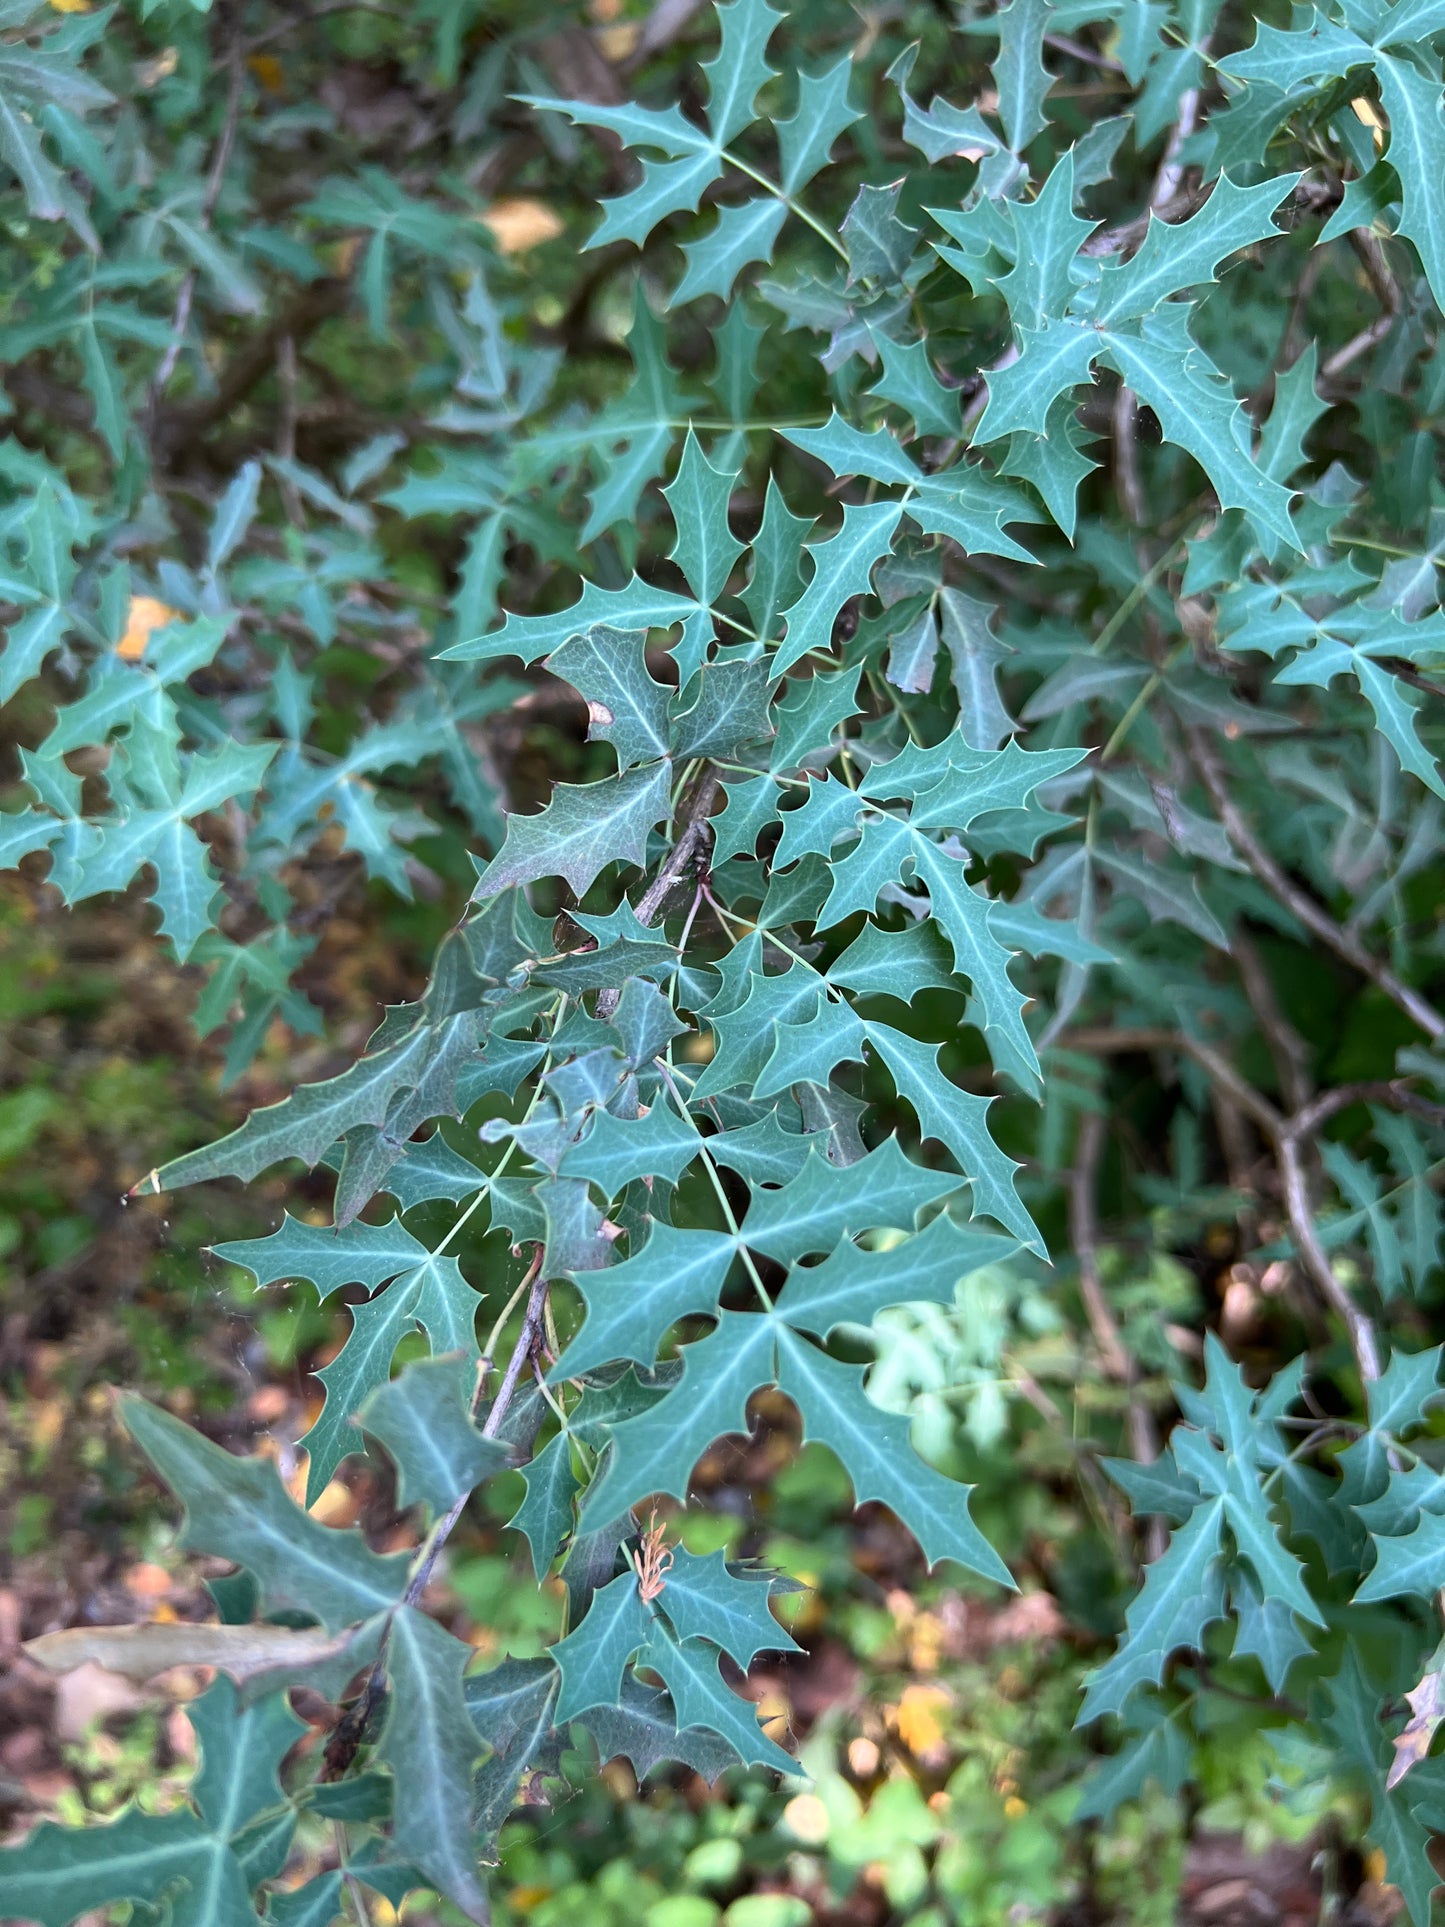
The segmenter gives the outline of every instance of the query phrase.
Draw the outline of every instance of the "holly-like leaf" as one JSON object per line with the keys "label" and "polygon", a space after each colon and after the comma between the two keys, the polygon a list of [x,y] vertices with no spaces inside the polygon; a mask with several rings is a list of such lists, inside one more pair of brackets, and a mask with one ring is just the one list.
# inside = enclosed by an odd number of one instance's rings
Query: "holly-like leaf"
{"label": "holly-like leaf", "polygon": [[697,1229],[682,1229],[654,1220],[642,1249],[609,1270],[579,1276],[576,1281],[587,1305],[587,1321],[554,1370],[553,1378],[572,1378],[618,1358],[652,1364],[664,1333],[680,1318],[695,1313],[716,1314],[719,1298],[737,1251],[737,1241],[732,1235]]}
{"label": "holly-like leaf", "polygon": [[266,1238],[222,1242],[212,1248],[216,1257],[251,1271],[258,1289],[282,1281],[304,1280],[315,1284],[321,1301],[346,1284],[356,1283],[373,1288],[424,1262],[429,1252],[395,1217],[379,1225],[354,1222],[342,1229],[315,1225],[294,1218],[287,1212],[280,1227]]}
{"label": "holly-like leaf", "polygon": [[644,1650],[642,1662],[662,1680],[672,1698],[680,1725],[707,1728],[719,1734],[745,1764],[766,1766],[785,1774],[797,1773],[797,1762],[761,1732],[751,1703],[737,1698],[720,1676],[717,1647],[701,1639],[676,1640],[654,1622],[654,1629]]}
{"label": "holly-like leaf", "polygon": [[742,1241],[755,1250],[784,1263],[793,1263],[809,1253],[831,1252],[844,1235],[884,1227],[912,1231],[919,1211],[959,1187],[959,1180],[948,1174],[927,1171],[904,1156],[896,1138],[892,1136],[858,1163],[845,1169],[829,1162],[814,1149],[799,1176],[781,1189],[754,1193],[742,1229]]}
{"label": "holly-like leaf", "polygon": [[959,1285],[979,1268],[1004,1262],[1020,1248],[1015,1240],[971,1227],[962,1227],[944,1211],[918,1233],[899,1244],[885,1241],[875,1248],[864,1248],[847,1238],[821,1263],[793,1268],[776,1303],[779,1316],[803,1330],[828,1338],[842,1324],[871,1326],[878,1312],[895,1303],[925,1301],[952,1305]]}
{"label": "holly-like leaf", "polygon": [[1087,1677],[1079,1721],[1083,1723],[1120,1709],[1127,1698],[1143,1684],[1158,1685],[1169,1655],[1180,1648],[1199,1647],[1206,1627],[1224,1611],[1221,1552],[1224,1500],[1212,1499],[1198,1507],[1173,1536],[1166,1551],[1146,1569],[1143,1587],[1126,1614],[1128,1634],[1115,1655]]}
{"label": "holly-like leaf", "polygon": [[[712,1334],[683,1349],[683,1377],[677,1386],[648,1410],[613,1427],[611,1452],[599,1478],[588,1491],[583,1523],[608,1520],[652,1493],[684,1497],[697,1458],[720,1436],[746,1430],[746,1404],[753,1390],[774,1380],[774,1323],[765,1316],[723,1311]],[[692,1723],[683,1707],[679,1716]]]}
{"label": "holly-like leaf", "polygon": [[699,1637],[712,1641],[746,1670],[759,1651],[801,1650],[768,1609],[772,1587],[768,1575],[734,1575],[720,1550],[702,1557],[679,1547],[673,1550],[659,1603],[681,1641]]}
{"label": "holly-like leaf", "polygon": [[729,502],[739,476],[711,466],[693,432],[689,429],[675,479],[663,490],[677,532],[670,558],[676,562],[702,604],[711,604],[721,595],[733,566],[745,547],[732,534],[729,524]]}
{"label": "holly-like leaf", "polygon": [[649,833],[668,813],[669,765],[658,763],[587,785],[556,784],[547,808],[532,816],[509,815],[503,848],[479,876],[476,893],[484,898],[547,876],[561,876],[580,897],[608,864],[617,861],[638,866],[643,862]]}
{"label": "holly-like leaf", "polygon": [[363,1430],[382,1441],[398,1472],[398,1503],[403,1507],[422,1501],[436,1518],[447,1512],[455,1501],[508,1462],[504,1448],[483,1437],[472,1422],[471,1408],[476,1388],[476,1365],[464,1356],[445,1356],[411,1362],[396,1379],[375,1389],[357,1411]]}
{"label": "holly-like leaf", "polygon": [[640,1599],[636,1574],[631,1569],[596,1590],[581,1624],[551,1649],[551,1655],[560,1671],[562,1683],[555,1712],[559,1725],[597,1706],[611,1706],[619,1700],[624,1669],[634,1653],[648,1641],[650,1618]]}
{"label": "holly-like leaf", "polygon": [[793,115],[775,122],[780,154],[783,192],[793,195],[827,163],[838,137],[864,115],[849,104],[852,57],[849,53],[820,74],[798,74],[798,102]]}
{"label": "holly-like leaf", "polygon": [[783,200],[760,196],[743,204],[721,208],[710,232],[683,246],[686,272],[670,298],[674,307],[708,294],[727,301],[740,271],[755,261],[771,262],[777,237],[788,212]]}
{"label": "holly-like leaf", "polygon": [[915,1536],[930,1566],[947,1557],[1012,1589],[1014,1583],[1008,1570],[968,1516],[969,1488],[944,1478],[912,1453],[907,1422],[874,1406],[863,1394],[864,1369],[839,1363],[784,1327],[778,1333],[778,1384],[798,1408],[806,1438],[828,1445],[850,1477],[858,1504],[873,1499],[888,1505]]}
{"label": "holly-like leaf", "polygon": [[624,1675],[617,1705],[592,1707],[579,1722],[594,1738],[602,1762],[621,1756],[629,1760],[640,1783],[659,1764],[675,1761],[690,1768],[712,1784],[727,1767],[737,1764],[737,1752],[715,1733],[703,1727],[678,1728],[676,1711],[667,1695],[655,1687],[644,1686],[631,1672]]}
{"label": "holly-like leaf", "polygon": [[254,1577],[266,1608],[293,1608],[314,1616],[332,1633],[393,1607],[403,1594],[408,1562],[405,1555],[381,1556],[371,1552],[358,1532],[326,1528],[290,1500],[272,1460],[236,1458],[165,1412],[129,1394],[121,1402],[121,1413],[128,1430],[185,1508],[181,1544],[236,1560]]}
{"label": "holly-like leaf", "polygon": [[1239,188],[1223,174],[1203,207],[1181,223],[1169,226],[1153,214],[1141,246],[1126,264],[1108,267],[1101,278],[1094,318],[1098,325],[1112,329],[1120,323],[1149,313],[1175,292],[1212,280],[1220,262],[1236,251],[1277,233],[1271,216],[1298,184],[1301,175],[1279,176],[1254,187]]}
{"label": "holly-like leaf", "polygon": [[587,703],[589,740],[609,741],[617,756],[619,772],[640,764],[654,763],[668,753],[667,709],[670,690],[653,679],[646,665],[646,634],[640,631],[622,631],[599,625],[569,639],[547,659],[546,668],[572,685]]}
{"label": "holly-like leaf", "polygon": [[483,1745],[463,1692],[463,1672],[470,1659],[470,1649],[431,1618],[411,1607],[403,1607],[391,1624],[388,1648],[389,1711],[377,1747],[377,1757],[390,1768],[394,1785],[392,1847],[397,1856],[413,1865],[470,1919],[485,1923],[491,1916],[481,1880],[471,1820],[473,1770]]}

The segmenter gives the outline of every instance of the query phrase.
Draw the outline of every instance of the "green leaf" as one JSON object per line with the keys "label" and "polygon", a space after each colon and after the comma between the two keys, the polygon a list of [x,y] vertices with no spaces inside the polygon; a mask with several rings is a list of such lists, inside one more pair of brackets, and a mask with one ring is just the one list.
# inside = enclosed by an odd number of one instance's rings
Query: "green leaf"
{"label": "green leaf", "polygon": [[889,1069],[900,1095],[915,1109],[921,1134],[944,1143],[970,1182],[973,1214],[988,1214],[1010,1230],[1028,1247],[1042,1253],[1042,1238],[1014,1191],[1014,1173],[1021,1167],[1000,1150],[986,1127],[986,1113],[993,1100],[962,1092],[943,1075],[938,1065],[939,1046],[928,1044],[884,1024],[870,1021],[864,1027],[867,1038]]}
{"label": "green leaf", "polygon": [[1159,1685],[1169,1654],[1182,1647],[1198,1648],[1209,1623],[1222,1615],[1224,1607],[1221,1553],[1224,1501],[1216,1497],[1199,1506],[1172,1538],[1166,1551],[1146,1568],[1143,1586],[1126,1613],[1127,1635],[1114,1657],[1088,1675],[1078,1722],[1085,1723],[1117,1710],[1140,1685]]}
{"label": "green leaf", "polygon": [[669,765],[658,763],[594,783],[579,785],[555,784],[549,804],[534,816],[509,815],[503,848],[479,876],[475,894],[485,897],[550,876],[562,876],[579,898],[609,863],[643,864],[649,833],[668,813]]}
{"label": "green leaf", "polygon": [[900,407],[912,418],[916,433],[955,436],[960,432],[960,407],[958,391],[945,387],[935,372],[925,340],[903,344],[886,335],[873,336],[882,358],[882,372],[868,392]]}
{"label": "green leaf", "polygon": [[1074,149],[1070,148],[1055,165],[1034,201],[1010,202],[1009,211],[1018,243],[1014,269],[997,283],[998,291],[1008,305],[1015,329],[1037,331],[1066,310],[1074,292],[1072,264],[1096,224],[1074,215],[1075,184]]}
{"label": "green leaf", "polygon": [[1302,175],[1278,176],[1254,187],[1238,187],[1223,174],[1203,207],[1183,222],[1169,226],[1152,213],[1143,242],[1127,264],[1106,267],[1100,281],[1094,322],[1105,329],[1151,312],[1175,292],[1213,280],[1220,261],[1258,240],[1278,235],[1271,216],[1300,181]]}
{"label": "green leaf", "polygon": [[1238,79],[1264,83],[1287,92],[1302,81],[1316,81],[1343,76],[1354,67],[1370,60],[1371,48],[1354,33],[1332,21],[1316,6],[1300,28],[1285,31],[1260,21],[1251,47],[1227,57],[1221,64],[1227,73]]}
{"label": "green leaf", "polygon": [[687,269],[669,301],[674,308],[707,294],[728,300],[740,270],[756,261],[771,262],[777,238],[788,210],[782,200],[760,196],[746,203],[721,208],[710,231],[682,247]]}
{"label": "green leaf", "polygon": [[763,662],[728,662],[704,666],[672,700],[669,725],[673,757],[680,760],[697,756],[734,757],[774,734],[770,713],[767,670]]}
{"label": "green leaf", "polygon": [[1241,406],[1225,382],[1166,313],[1146,318],[1140,336],[1107,335],[1096,341],[1118,372],[1156,416],[1165,438],[1190,453],[1204,470],[1223,508],[1242,508],[1254,524],[1294,550],[1301,545],[1289,512],[1289,491],[1263,474],[1248,454]]}
{"label": "green leaf", "polygon": [[1050,24],[1050,0],[1014,0],[996,16],[1001,46],[992,66],[998,98],[997,110],[1012,151],[1020,153],[1047,124],[1042,103],[1053,81],[1041,62],[1043,41]]}
{"label": "green leaf", "polygon": [[427,1248],[404,1228],[399,1217],[378,1225],[355,1222],[343,1228],[313,1225],[296,1219],[286,1212],[281,1226],[266,1238],[224,1242],[211,1248],[218,1258],[251,1271],[258,1289],[282,1281],[306,1280],[314,1284],[322,1300],[346,1284],[357,1283],[373,1288],[426,1260]]}
{"label": "green leaf", "polygon": [[636,1179],[659,1177],[674,1186],[699,1150],[699,1138],[694,1126],[680,1118],[665,1101],[658,1099],[642,1117],[632,1120],[620,1119],[605,1111],[597,1111],[587,1135],[566,1152],[558,1168],[561,1176],[581,1178],[596,1185],[611,1199]]}
{"label": "green leaf", "polygon": [[709,126],[715,143],[722,146],[754,121],[756,94],[776,72],[765,63],[767,43],[785,15],[769,6],[766,0],[730,0],[716,9],[721,35],[720,49],[712,61],[702,63],[702,70],[707,77]]}
{"label": "green leaf", "polygon": [[888,551],[902,511],[897,504],[883,503],[866,506],[845,506],[843,528],[826,541],[809,545],[806,551],[814,563],[813,573],[802,595],[783,612],[787,639],[777,648],[771,664],[771,675],[776,680],[811,650],[825,652],[831,647],[834,626],[845,602],[855,595],[869,592],[872,568]]}
{"label": "green leaf", "polygon": [[892,1136],[859,1163],[845,1168],[830,1163],[814,1148],[800,1176],[779,1190],[754,1192],[742,1229],[742,1241],[756,1251],[790,1265],[807,1254],[831,1252],[844,1235],[885,1227],[912,1231],[920,1209],[959,1188],[959,1180],[950,1174],[928,1171],[908,1159]]}
{"label": "green leaf", "polygon": [[769,476],[762,523],[752,545],[751,577],[742,597],[761,641],[774,642],[783,610],[796,600],[803,586],[800,567],[803,541],[813,525],[812,517],[796,517],[788,507],[774,478]]}
{"label": "green leaf", "polygon": [[556,651],[569,640],[601,624],[624,630],[664,628],[697,615],[700,605],[689,598],[655,588],[635,576],[625,588],[609,589],[585,582],[577,602],[554,615],[530,616],[507,615],[502,627],[486,635],[460,641],[440,652],[440,660],[494,661],[516,656],[528,664]]}
{"label": "green leaf", "polygon": [[663,1335],[679,1318],[698,1313],[715,1315],[722,1290],[736,1254],[738,1241],[728,1233],[678,1228],[654,1219],[645,1244],[620,1265],[578,1277],[575,1282],[587,1305],[587,1320],[580,1334],[568,1345],[551,1378],[564,1381],[616,1359],[632,1359],[649,1366],[654,1360]]}
{"label": "green leaf", "polygon": [[181,1544],[235,1560],[254,1576],[266,1609],[293,1608],[314,1616],[332,1633],[394,1606],[404,1591],[408,1562],[405,1555],[379,1556],[369,1551],[359,1532],[334,1530],[319,1523],[290,1500],[272,1460],[236,1458],[168,1414],[129,1394],[121,1400],[121,1414],[128,1430],[186,1509]]}
{"label": "green leaf", "polygon": [[547,669],[573,686],[588,706],[588,740],[610,742],[617,756],[619,771],[659,760],[668,754],[668,688],[652,679],[646,663],[646,632],[622,631],[599,625],[569,639],[545,661]]}
{"label": "green leaf", "polygon": [[402,1509],[421,1501],[437,1518],[447,1512],[454,1502],[508,1462],[504,1448],[482,1437],[471,1419],[477,1376],[476,1363],[464,1356],[444,1356],[410,1362],[396,1379],[373,1390],[356,1414],[365,1431],[382,1442],[398,1472],[398,1504]]}
{"label": "green leaf", "polygon": [[579,1723],[594,1737],[602,1763],[616,1757],[627,1757],[639,1782],[664,1761],[678,1761],[711,1783],[738,1759],[734,1749],[706,1727],[678,1728],[676,1712],[668,1696],[657,1688],[645,1686],[629,1672],[623,1678],[618,1705],[592,1708]]}
{"label": "green leaf", "polygon": [[837,138],[864,115],[848,104],[852,70],[851,52],[820,74],[798,73],[798,103],[793,115],[774,123],[780,151],[782,184],[785,194],[793,195],[826,165]]}
{"label": "green leaf", "polygon": [[850,285],[861,280],[880,280],[886,283],[896,283],[912,256],[919,232],[898,218],[897,209],[901,192],[901,183],[883,187],[861,185],[842,225],[841,235],[848,255]]}
{"label": "green leaf", "polygon": [[[683,1375],[677,1386],[648,1410],[613,1427],[611,1452],[586,1498],[583,1525],[610,1520],[651,1493],[684,1497],[692,1471],[701,1454],[721,1435],[746,1431],[746,1403],[754,1390],[773,1381],[774,1325],[768,1317],[723,1311],[712,1334],[683,1349]],[[685,1708],[679,1716],[691,1724]]]}
{"label": "green leaf", "polygon": [[[729,523],[729,503],[738,478],[736,471],[722,471],[710,465],[693,432],[690,427],[675,478],[663,491],[677,534],[670,554],[703,604],[711,604],[722,594],[733,566],[745,547],[732,535]],[[746,4],[746,0],[733,0],[736,5]]]}
{"label": "green leaf", "polygon": [[673,1700],[680,1726],[704,1727],[719,1734],[745,1764],[769,1767],[784,1774],[797,1774],[797,1763],[759,1730],[753,1704],[739,1699],[720,1677],[718,1648],[701,1639],[677,1641],[655,1624],[641,1661],[662,1679]]}
{"label": "green leaf", "polygon": [[878,1312],[897,1303],[927,1301],[951,1306],[960,1283],[979,1268],[1004,1262],[1020,1248],[1016,1240],[960,1225],[943,1211],[922,1230],[900,1244],[888,1243],[866,1250],[847,1238],[820,1264],[793,1267],[775,1305],[779,1316],[801,1329],[827,1339],[841,1324],[872,1326]]}
{"label": "green leaf", "polygon": [[573,1523],[573,1500],[580,1486],[572,1467],[570,1436],[562,1431],[521,1471],[526,1485],[525,1497],[507,1524],[527,1538],[538,1583],[547,1575],[563,1538],[571,1531]]}
{"label": "green leaf", "polygon": [[772,1588],[769,1575],[753,1573],[738,1577],[730,1569],[721,1550],[701,1557],[679,1546],[672,1551],[672,1558],[658,1602],[682,1642],[698,1637],[712,1641],[746,1670],[759,1651],[802,1651],[771,1613],[768,1604]]}
{"label": "green leaf", "polygon": [[1039,330],[1021,329],[1018,359],[988,375],[988,403],[975,431],[975,441],[982,443],[1016,432],[1045,438],[1057,399],[1089,378],[1093,359],[1103,350],[1098,332],[1078,322],[1050,317]]}
{"label": "green leaf", "polygon": [[423,1263],[365,1302],[351,1306],[352,1329],[338,1355],[316,1374],[327,1390],[324,1408],[302,1441],[309,1454],[307,1503],[313,1505],[346,1455],[365,1449],[355,1417],[371,1393],[387,1382],[396,1349],[404,1336],[419,1328],[426,1333],[433,1353],[465,1352],[473,1362],[478,1354],[474,1328],[477,1296],[463,1276],[455,1257],[428,1254]]}
{"label": "green leaf", "polygon": [[470,1648],[413,1607],[403,1607],[392,1620],[388,1648],[389,1711],[377,1746],[377,1758],[390,1768],[394,1784],[392,1850],[425,1876],[470,1919],[485,1924],[491,1914],[478,1871],[478,1853],[471,1824],[472,1774],[483,1745],[463,1692],[463,1673],[471,1657]]}
{"label": "green leaf", "polygon": [[874,1499],[888,1505],[915,1536],[930,1567],[946,1557],[1013,1589],[1012,1576],[968,1516],[970,1488],[945,1478],[912,1453],[907,1421],[874,1407],[863,1394],[864,1368],[841,1364],[784,1327],[778,1333],[778,1384],[798,1408],[806,1439],[822,1442],[835,1454],[852,1482],[857,1504]]}
{"label": "green leaf", "polygon": [[580,1624],[550,1650],[561,1674],[562,1683],[555,1716],[560,1725],[595,1707],[615,1704],[620,1697],[624,1669],[634,1653],[648,1641],[650,1616],[640,1599],[636,1574],[630,1569],[593,1592],[590,1606]]}

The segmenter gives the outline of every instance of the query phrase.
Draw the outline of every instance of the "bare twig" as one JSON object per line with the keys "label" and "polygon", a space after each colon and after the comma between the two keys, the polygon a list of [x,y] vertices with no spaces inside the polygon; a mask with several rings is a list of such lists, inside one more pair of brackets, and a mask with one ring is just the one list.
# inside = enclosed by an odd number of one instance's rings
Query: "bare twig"
{"label": "bare twig", "polygon": [[[655,878],[636,905],[636,913],[640,922],[651,925],[658,919],[674,886],[687,869],[709,834],[708,819],[720,786],[718,774],[709,768],[704,774],[693,793],[683,817],[682,826],[673,846]],[[596,1015],[605,1020],[614,1012],[620,999],[620,991],[605,988],[597,996]]]}
{"label": "bare twig", "polygon": [[1231,950],[1244,990],[1271,1053],[1285,1102],[1294,1113],[1299,1111],[1313,1095],[1309,1048],[1281,1008],[1264,960],[1248,931],[1237,925],[1231,934]]}
{"label": "bare twig", "polygon": [[[239,36],[233,41],[228,62],[229,79],[224,115],[196,222],[202,232],[209,229],[223,186],[238,123],[246,70]],[[193,302],[197,273],[192,267],[184,277],[172,317],[169,340],[147,392],[146,419],[149,428],[163,392],[175,368],[183,344]]]}
{"label": "bare twig", "polygon": [[1137,428],[1138,402],[1134,391],[1126,384],[1122,384],[1116,394],[1112,414],[1115,481],[1121,505],[1130,524],[1137,528],[1145,522],[1145,505],[1137,461]]}
{"label": "bare twig", "polygon": [[1303,1155],[1315,1132],[1336,1112],[1367,1097],[1426,1112],[1434,1122],[1445,1122],[1445,1107],[1430,1104],[1397,1082],[1347,1086],[1314,1100],[1288,1118],[1243,1078],[1220,1053],[1185,1034],[1161,1029],[1141,1028],[1115,1031],[1083,1030],[1067,1033],[1057,1041],[1071,1049],[1102,1054],[1171,1050],[1189,1055],[1255,1120],[1275,1150],[1286,1212],[1303,1267],[1320,1294],[1345,1325],[1363,1379],[1374,1380],[1381,1375],[1381,1357],[1373,1322],[1355,1303],[1334,1272],[1314,1224]]}
{"label": "bare twig", "polygon": [[1220,763],[1204,732],[1194,726],[1187,730],[1191,751],[1216,811],[1232,843],[1255,874],[1309,931],[1393,1000],[1434,1041],[1445,1033],[1445,1019],[1430,1003],[1405,984],[1352,934],[1326,913],[1304,890],[1297,886],[1264,847],[1228,793]]}
{"label": "bare twig", "polygon": [[1380,243],[1367,229],[1351,230],[1349,240],[1364,266],[1373,291],[1382,308],[1377,318],[1325,361],[1320,371],[1322,379],[1332,379],[1388,335],[1401,310],[1400,292]]}

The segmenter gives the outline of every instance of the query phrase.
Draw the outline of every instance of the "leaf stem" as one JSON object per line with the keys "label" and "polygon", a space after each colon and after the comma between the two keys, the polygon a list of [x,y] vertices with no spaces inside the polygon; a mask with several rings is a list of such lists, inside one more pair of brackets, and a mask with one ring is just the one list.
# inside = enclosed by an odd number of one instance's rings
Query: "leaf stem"
{"label": "leaf stem", "polygon": [[820,221],[776,183],[727,150],[722,156],[724,160],[774,196],[811,229],[847,264],[848,255],[840,240]]}

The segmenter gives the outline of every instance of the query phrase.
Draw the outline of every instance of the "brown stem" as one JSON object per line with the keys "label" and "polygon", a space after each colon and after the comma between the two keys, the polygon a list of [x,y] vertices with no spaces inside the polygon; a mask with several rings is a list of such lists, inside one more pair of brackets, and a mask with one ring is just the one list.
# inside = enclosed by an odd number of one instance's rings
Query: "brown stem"
{"label": "brown stem", "polygon": [[1313,1096],[1309,1047],[1281,1009],[1272,979],[1252,936],[1238,925],[1231,934],[1231,952],[1247,998],[1271,1052],[1284,1100],[1292,1112],[1298,1112]]}
{"label": "brown stem", "polygon": [[1321,379],[1331,379],[1372,348],[1390,332],[1401,308],[1400,292],[1380,243],[1368,229],[1355,229],[1348,235],[1351,245],[1363,264],[1372,288],[1381,306],[1381,312],[1377,318],[1325,361],[1320,371]]}
{"label": "brown stem", "polygon": [[1262,844],[1228,793],[1221,766],[1203,731],[1194,726],[1187,731],[1192,755],[1228,837],[1257,877],[1264,882],[1306,928],[1393,1000],[1433,1041],[1445,1033],[1445,1018],[1366,949],[1355,935],[1337,923],[1302,889],[1295,884]]}
{"label": "brown stem", "polygon": [[[241,41],[238,35],[233,41],[228,62],[229,73],[228,88],[222,126],[217,142],[198,214],[197,225],[202,232],[209,229],[224,181],[237,127],[246,72]],[[174,310],[168,343],[147,392],[146,421],[152,421],[161,396],[175,368],[188,326],[197,276],[193,267],[184,277]]]}
{"label": "brown stem", "polygon": [[1275,1149],[1284,1202],[1301,1263],[1321,1296],[1344,1323],[1363,1379],[1373,1381],[1381,1375],[1380,1351],[1373,1323],[1359,1308],[1334,1273],[1313,1221],[1303,1154],[1313,1134],[1330,1115],[1367,1095],[1411,1109],[1424,1106],[1436,1122],[1445,1112],[1396,1083],[1347,1086],[1314,1101],[1286,1118],[1217,1052],[1182,1033],[1143,1028],[1133,1030],[1069,1032],[1057,1041],[1070,1048],[1107,1054],[1168,1049],[1190,1055],[1256,1121]]}
{"label": "brown stem", "polygon": [[[650,925],[656,922],[674,885],[686,870],[709,833],[708,819],[720,786],[720,780],[715,771],[708,769],[695,789],[684,814],[680,831],[657,875],[635,907],[639,922]],[[620,1000],[620,991],[605,988],[598,994],[596,1015],[604,1020],[613,1014]]]}

